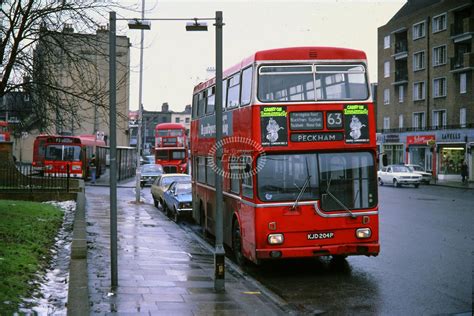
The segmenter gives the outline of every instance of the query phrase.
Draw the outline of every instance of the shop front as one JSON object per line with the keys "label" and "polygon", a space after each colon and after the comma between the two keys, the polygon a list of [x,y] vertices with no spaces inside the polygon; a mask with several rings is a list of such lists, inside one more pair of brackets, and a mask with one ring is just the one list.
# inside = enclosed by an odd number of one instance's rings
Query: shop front
{"label": "shop front", "polygon": [[384,138],[382,153],[386,155],[388,164],[404,164],[404,146],[403,142],[400,138],[400,134],[387,134]]}
{"label": "shop front", "polygon": [[438,180],[461,181],[461,166],[465,160],[467,164],[469,160],[468,153],[471,149],[467,147],[468,136],[466,131],[452,131],[448,132],[439,132],[436,138],[436,144],[438,160]]}
{"label": "shop front", "polygon": [[436,139],[434,134],[429,134],[427,135],[407,135],[406,139],[407,149],[407,157],[406,161],[410,164],[418,165],[424,168],[428,172],[433,172],[433,164],[435,167],[436,163],[433,159],[435,156],[433,155],[434,149],[435,139]]}

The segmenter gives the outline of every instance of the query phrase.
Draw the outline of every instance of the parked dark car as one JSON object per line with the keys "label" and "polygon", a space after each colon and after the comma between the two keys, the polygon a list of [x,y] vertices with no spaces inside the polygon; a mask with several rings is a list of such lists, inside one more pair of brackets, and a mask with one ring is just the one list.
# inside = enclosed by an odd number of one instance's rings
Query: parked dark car
{"label": "parked dark car", "polygon": [[162,175],[164,171],[162,166],[158,164],[146,164],[141,166],[140,173],[141,171],[140,180],[140,184],[142,188],[146,185],[150,185],[154,182],[157,177]]}
{"label": "parked dark car", "polygon": [[164,192],[163,196],[164,200],[164,210],[168,216],[176,222],[178,222],[180,218],[183,214],[190,214],[192,211],[192,198],[191,181],[187,182],[174,182],[169,186],[168,190]]}

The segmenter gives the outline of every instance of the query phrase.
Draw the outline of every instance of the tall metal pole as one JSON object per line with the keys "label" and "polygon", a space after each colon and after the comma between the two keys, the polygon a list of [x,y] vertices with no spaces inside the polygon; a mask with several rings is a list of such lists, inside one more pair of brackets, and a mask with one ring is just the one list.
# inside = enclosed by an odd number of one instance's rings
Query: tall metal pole
{"label": "tall metal pole", "polygon": [[223,70],[222,68],[223,52],[223,20],[222,11],[216,11],[216,21],[215,25],[216,33],[216,94],[215,102],[216,111],[216,163],[217,171],[215,174],[216,200],[216,232],[214,262],[215,270],[214,287],[217,292],[221,292],[225,291],[225,251],[223,245],[223,201],[222,174],[219,173],[222,169],[222,85]]}
{"label": "tall metal pole", "polygon": [[116,126],[116,13],[112,10],[109,14],[109,23],[110,27],[109,34],[109,111],[110,137],[110,240],[111,262],[111,287],[118,287],[117,254],[117,180],[116,176],[117,172],[117,163],[116,159],[117,153]]}
{"label": "tall metal pole", "polygon": [[[143,84],[143,53],[144,35],[144,31],[142,28],[141,32],[140,51],[140,58],[139,81],[139,99],[138,120],[137,143],[136,179],[136,201],[137,205],[141,201],[140,196],[140,180],[141,174],[140,165],[141,141],[143,114],[142,94]],[[145,4],[145,0],[142,0],[142,13],[141,17],[142,21],[144,20]]]}

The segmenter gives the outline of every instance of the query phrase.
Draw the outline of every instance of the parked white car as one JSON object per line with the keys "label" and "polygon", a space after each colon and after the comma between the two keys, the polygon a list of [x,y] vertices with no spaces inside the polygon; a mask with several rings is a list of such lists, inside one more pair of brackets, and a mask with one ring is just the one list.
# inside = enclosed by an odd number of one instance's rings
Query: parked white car
{"label": "parked white car", "polygon": [[430,172],[426,172],[421,166],[412,164],[408,164],[404,165],[406,166],[413,172],[422,176],[422,183],[429,184],[432,179],[432,175]]}
{"label": "parked white car", "polygon": [[407,167],[403,165],[389,165],[384,167],[378,171],[378,181],[380,185],[388,184],[392,184],[397,187],[399,187],[402,185],[414,185],[417,189],[420,184],[422,180],[422,176],[413,172]]}

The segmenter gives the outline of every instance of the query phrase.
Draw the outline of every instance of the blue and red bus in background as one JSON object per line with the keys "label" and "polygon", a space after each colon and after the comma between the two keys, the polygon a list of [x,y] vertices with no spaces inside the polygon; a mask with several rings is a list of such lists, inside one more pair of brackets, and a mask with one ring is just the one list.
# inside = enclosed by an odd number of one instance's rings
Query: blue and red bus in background
{"label": "blue and red bus in background", "polygon": [[360,50],[326,47],[300,47],[259,51],[225,71],[223,75],[223,140],[221,144],[215,144],[215,77],[194,87],[191,129],[191,149],[193,189],[193,217],[208,232],[215,234],[215,147],[223,147],[222,170],[218,170],[223,176],[223,191],[224,243],[233,249],[235,257],[240,264],[248,260],[258,263],[262,260],[322,256],[345,257],[351,255],[377,256],[380,250],[379,237],[376,135],[374,108],[368,76],[366,54]]}
{"label": "blue and red bus in background", "polygon": [[155,126],[155,155],[156,163],[162,165],[165,172],[168,173],[187,173],[188,163],[188,143],[185,126],[178,123],[162,123]]}

